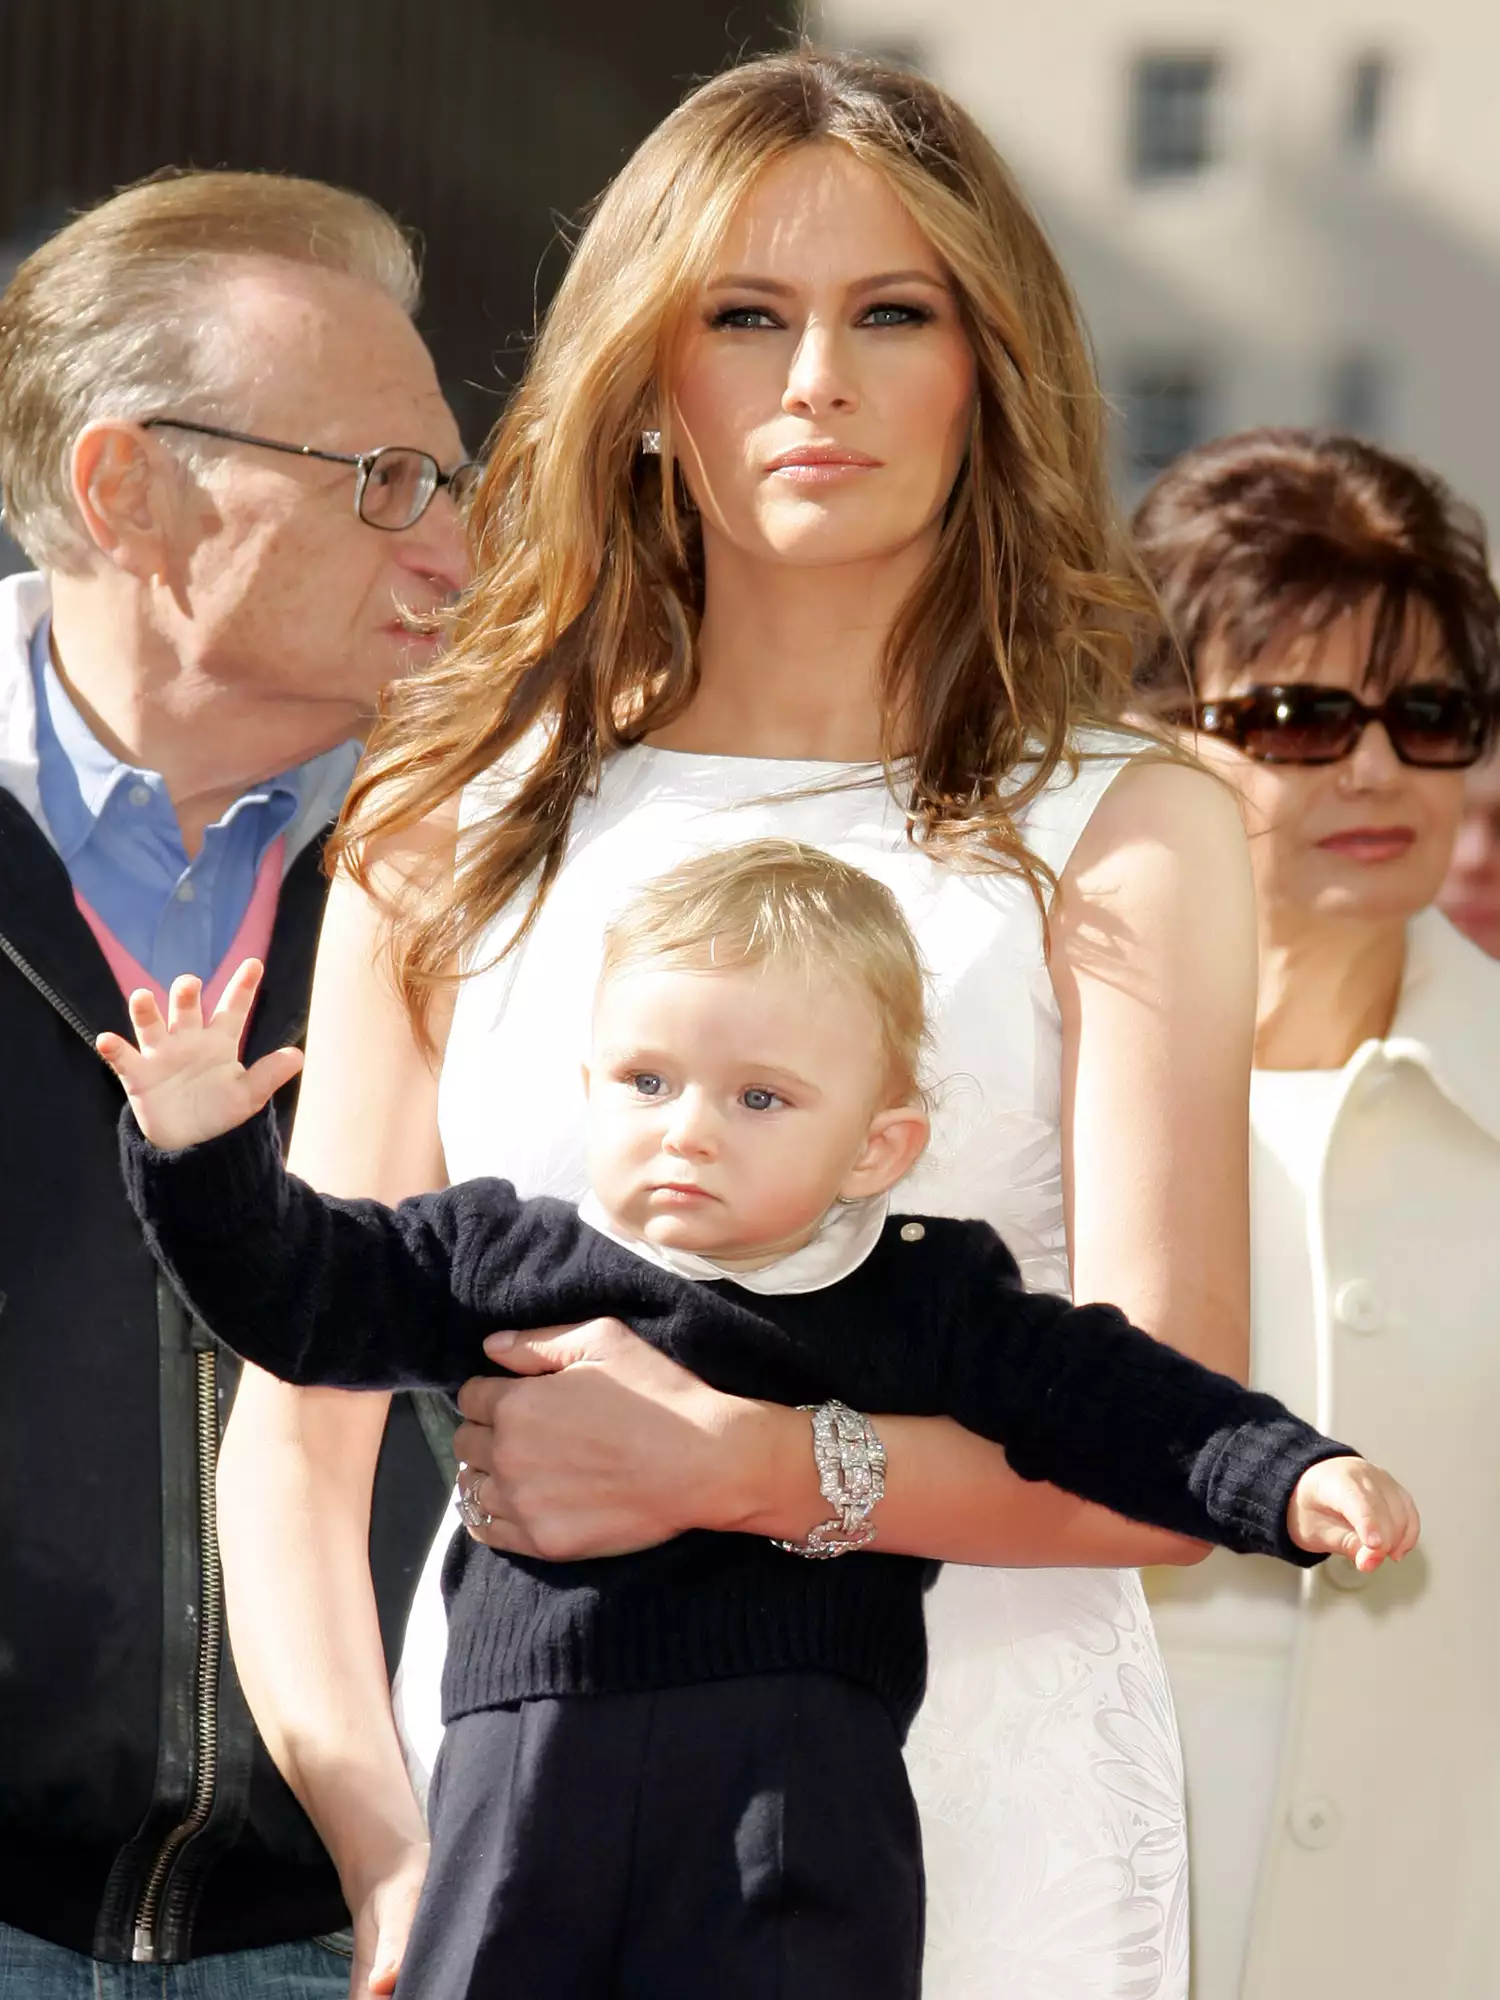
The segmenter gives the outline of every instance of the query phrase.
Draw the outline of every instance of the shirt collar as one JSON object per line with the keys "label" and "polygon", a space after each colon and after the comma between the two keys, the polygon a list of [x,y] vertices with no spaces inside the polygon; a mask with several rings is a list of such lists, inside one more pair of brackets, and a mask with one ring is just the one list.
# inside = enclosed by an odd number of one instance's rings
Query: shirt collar
{"label": "shirt collar", "polygon": [[83,720],[64,687],[50,656],[50,613],[39,620],[29,641],[29,660],[36,698],[36,734],[39,792],[59,852],[64,861],[71,861],[87,840],[116,786],[127,777],[139,775],[102,745]]}
{"label": "shirt collar", "polygon": [[[97,740],[72,702],[50,656],[50,609],[41,616],[28,641],[29,661],[36,700],[37,781],[42,808],[61,857],[68,862],[86,842],[115,789],[127,778],[156,782],[156,775],[125,764]],[[351,739],[257,785],[235,801],[225,819],[252,803],[276,806],[286,834],[289,860],[337,814],[361,753],[361,745]]]}
{"label": "shirt collar", "polygon": [[869,1257],[880,1237],[888,1215],[888,1195],[835,1206],[828,1211],[812,1240],[787,1256],[757,1270],[729,1269],[711,1259],[663,1247],[620,1233],[592,1191],[580,1202],[579,1217],[593,1229],[653,1264],[696,1281],[731,1282],[745,1290],[764,1295],[800,1293],[823,1289],[848,1276]]}
{"label": "shirt collar", "polygon": [[295,812],[285,831],[288,863],[337,816],[344,801],[364,748],[358,739],[349,739],[312,758],[274,782],[291,788],[297,802]]}
{"label": "shirt collar", "polygon": [[47,615],[50,601],[46,582],[39,574],[27,572],[0,578],[0,786],[14,797],[50,840],[51,836],[40,802],[37,778],[37,702],[30,665],[30,641],[37,622]]}
{"label": "shirt collar", "polygon": [[1354,1060],[1407,1061],[1422,1068],[1451,1103],[1500,1144],[1500,962],[1489,959],[1435,909],[1427,909],[1409,924],[1406,968],[1394,1022],[1385,1041],[1366,1044]]}

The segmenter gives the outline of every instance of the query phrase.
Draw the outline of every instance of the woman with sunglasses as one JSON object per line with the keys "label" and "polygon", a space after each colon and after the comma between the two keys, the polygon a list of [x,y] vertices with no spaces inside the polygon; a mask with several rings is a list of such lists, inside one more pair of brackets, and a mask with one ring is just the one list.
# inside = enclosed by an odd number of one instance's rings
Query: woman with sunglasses
{"label": "woman with sunglasses", "polygon": [[1252,1111],[1252,1378],[1406,1466],[1425,1503],[1426,1552],[1393,1578],[1364,1578],[1338,1559],[1299,1589],[1258,1562],[1152,1575],[1153,1608],[1173,1684],[1187,1769],[1196,2000],[1408,1999],[1418,1992],[1469,2000],[1500,1992],[1500,1936],[1486,1914],[1500,1858],[1500,1591],[1500,1458],[1493,1441],[1500,1377],[1500,1079],[1494,1057],[1500,970],[1433,910],[1463,806],[1465,774],[1490,741],[1500,683],[1500,613],[1481,526],[1430,474],[1353,439],[1264,430],[1225,439],[1178,460],[1142,501],[1135,526],[1174,633],[1142,666],[1153,708],[1198,727],[1194,747],[1237,791],[1251,840],[1262,954]]}

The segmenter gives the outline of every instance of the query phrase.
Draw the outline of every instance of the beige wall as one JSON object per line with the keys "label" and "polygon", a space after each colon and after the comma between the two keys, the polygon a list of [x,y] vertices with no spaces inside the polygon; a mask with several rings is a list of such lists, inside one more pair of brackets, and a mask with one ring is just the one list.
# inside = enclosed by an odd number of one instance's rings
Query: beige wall
{"label": "beige wall", "polygon": [[[924,68],[975,111],[1022,177],[1054,235],[1084,303],[1108,386],[1117,392],[1138,362],[1196,356],[1215,380],[1214,429],[1266,421],[1327,422],[1339,357],[1368,354],[1384,375],[1381,440],[1428,460],[1500,524],[1500,11],[1496,0],[829,0],[817,29],[833,44],[911,47]],[[1127,174],[1129,83],[1133,58],[1151,49],[1215,52],[1223,61],[1221,159],[1200,178],[1141,188]],[[1341,112],[1353,60],[1371,51],[1390,58],[1394,81],[1374,156],[1355,160],[1341,145]]]}

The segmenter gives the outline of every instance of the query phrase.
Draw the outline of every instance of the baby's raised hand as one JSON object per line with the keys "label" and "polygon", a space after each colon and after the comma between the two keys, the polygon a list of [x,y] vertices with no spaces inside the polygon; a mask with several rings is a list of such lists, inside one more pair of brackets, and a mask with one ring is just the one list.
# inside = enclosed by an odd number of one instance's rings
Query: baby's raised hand
{"label": "baby's raised hand", "polygon": [[204,1022],[201,1003],[202,981],[183,975],[171,985],[165,1022],[154,995],[142,988],[130,994],[128,1007],[138,1046],[111,1032],[97,1037],[96,1050],[121,1079],[141,1130],[156,1147],[174,1150],[212,1138],[253,1117],[302,1066],[302,1052],[289,1046],[269,1053],[246,1070],[238,1058],[245,1027],[264,970],[259,960],[248,959],[231,976],[211,1020]]}
{"label": "baby's raised hand", "polygon": [[1305,1551],[1347,1556],[1361,1572],[1375,1571],[1386,1558],[1398,1561],[1416,1544],[1421,1526],[1414,1500],[1392,1476],[1362,1458],[1345,1456],[1323,1460],[1309,1469],[1296,1484],[1288,1507],[1287,1528],[1291,1539]]}

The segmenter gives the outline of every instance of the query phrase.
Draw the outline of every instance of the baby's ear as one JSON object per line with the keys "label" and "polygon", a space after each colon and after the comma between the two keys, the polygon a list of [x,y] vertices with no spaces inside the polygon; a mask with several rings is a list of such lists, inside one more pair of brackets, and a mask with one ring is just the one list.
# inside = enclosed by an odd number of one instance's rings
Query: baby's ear
{"label": "baby's ear", "polygon": [[838,1192],[850,1201],[885,1194],[916,1164],[930,1137],[930,1123],[925,1109],[917,1103],[879,1110],[871,1120],[864,1150]]}
{"label": "baby's ear", "polygon": [[591,1092],[591,1075],[588,1062],[580,1064],[580,1073],[585,1101],[589,1099]]}

